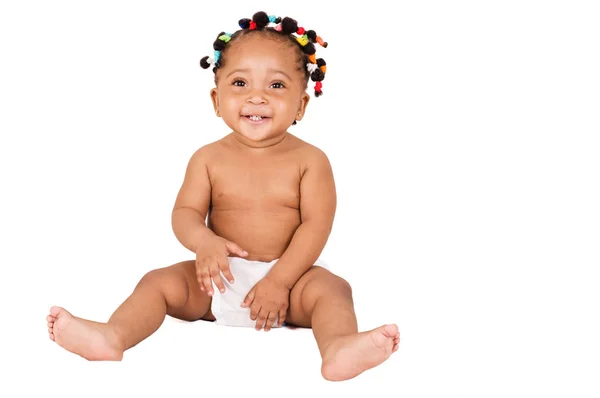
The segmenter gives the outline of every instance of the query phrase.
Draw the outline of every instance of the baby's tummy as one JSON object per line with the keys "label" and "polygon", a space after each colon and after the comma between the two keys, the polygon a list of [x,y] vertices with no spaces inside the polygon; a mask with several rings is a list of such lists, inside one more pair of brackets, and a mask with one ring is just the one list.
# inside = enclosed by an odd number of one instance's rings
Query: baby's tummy
{"label": "baby's tummy", "polygon": [[213,208],[209,216],[208,225],[216,234],[237,244],[249,253],[246,260],[271,261],[280,257],[289,245],[295,231],[300,224],[300,214],[297,209],[285,208],[274,210],[223,209]]}

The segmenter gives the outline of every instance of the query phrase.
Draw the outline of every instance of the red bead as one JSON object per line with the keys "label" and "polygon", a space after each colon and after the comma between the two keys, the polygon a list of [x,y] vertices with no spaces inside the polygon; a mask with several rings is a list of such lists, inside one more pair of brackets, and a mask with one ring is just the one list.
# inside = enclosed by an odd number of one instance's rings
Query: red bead
{"label": "red bead", "polygon": [[297,34],[302,35],[305,33],[305,29],[303,27],[299,27],[297,31]]}
{"label": "red bead", "polygon": [[256,29],[256,23],[253,21],[251,21],[250,24],[249,29],[252,30]]}
{"label": "red bead", "polygon": [[315,86],[315,90],[318,91],[320,91],[322,87],[322,83],[323,82],[319,81],[317,82],[316,82]]}

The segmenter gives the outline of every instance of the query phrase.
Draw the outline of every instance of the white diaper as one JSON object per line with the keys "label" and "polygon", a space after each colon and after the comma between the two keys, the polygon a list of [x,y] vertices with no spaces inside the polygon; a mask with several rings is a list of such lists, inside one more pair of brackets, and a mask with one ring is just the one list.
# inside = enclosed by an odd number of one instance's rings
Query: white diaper
{"label": "white diaper", "polygon": [[[240,305],[254,285],[268,273],[273,266],[279,259],[268,262],[249,260],[238,257],[228,257],[231,272],[235,281],[231,285],[222,275],[222,279],[226,289],[225,293],[220,293],[217,287],[213,284],[214,294],[212,299],[211,310],[216,319],[216,323],[221,325],[247,327],[255,327],[256,321],[250,320],[250,308],[242,308]],[[328,268],[326,263],[319,258],[314,264],[324,268]]]}

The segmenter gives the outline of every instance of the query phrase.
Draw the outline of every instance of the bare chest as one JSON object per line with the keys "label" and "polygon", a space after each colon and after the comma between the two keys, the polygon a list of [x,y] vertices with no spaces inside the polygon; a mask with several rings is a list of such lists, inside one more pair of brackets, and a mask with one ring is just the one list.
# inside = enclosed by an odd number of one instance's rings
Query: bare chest
{"label": "bare chest", "polygon": [[288,163],[263,163],[241,162],[226,162],[213,166],[211,173],[212,192],[211,197],[211,207],[215,210],[239,210],[276,211],[282,208],[299,209],[300,201],[300,165]]}

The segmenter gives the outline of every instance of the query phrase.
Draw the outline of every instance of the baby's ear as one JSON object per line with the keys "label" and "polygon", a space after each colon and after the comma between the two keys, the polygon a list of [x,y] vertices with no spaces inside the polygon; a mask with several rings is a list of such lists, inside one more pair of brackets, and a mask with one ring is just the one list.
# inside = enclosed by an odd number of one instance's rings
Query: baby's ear
{"label": "baby's ear", "polygon": [[210,96],[212,101],[215,113],[218,117],[220,116],[218,100],[218,95],[216,87],[210,90]]}
{"label": "baby's ear", "polygon": [[299,117],[302,118],[305,112],[305,111],[310,99],[310,95],[308,93],[304,92],[301,98],[301,101],[300,106],[298,112]]}

